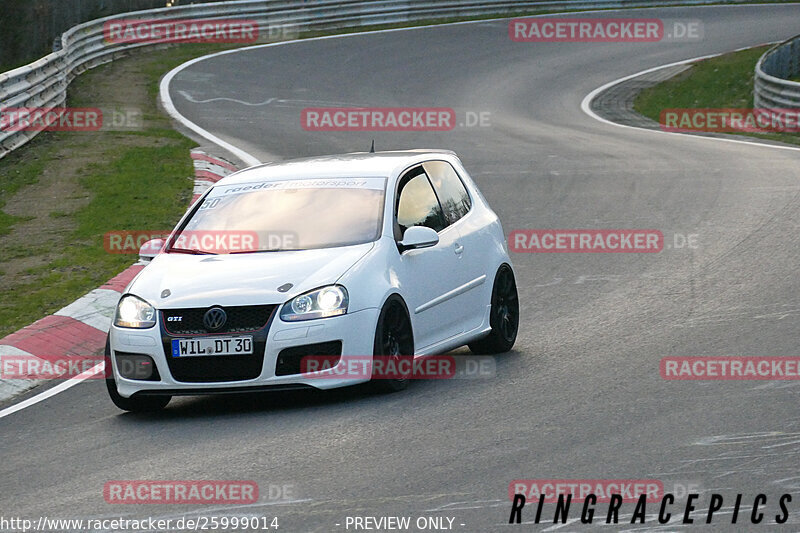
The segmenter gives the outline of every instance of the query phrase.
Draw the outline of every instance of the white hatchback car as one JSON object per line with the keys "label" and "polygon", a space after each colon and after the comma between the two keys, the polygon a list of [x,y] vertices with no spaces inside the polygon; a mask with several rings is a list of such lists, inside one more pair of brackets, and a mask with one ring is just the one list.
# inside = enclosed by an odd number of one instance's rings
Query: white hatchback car
{"label": "white hatchback car", "polygon": [[[370,380],[316,376],[300,367],[307,356],[386,356],[406,361],[441,353],[468,344],[473,352],[485,354],[509,351],[515,342],[519,320],[517,288],[501,224],[454,153],[435,149],[326,156],[260,165],[230,175],[211,187],[183,217],[166,242],[147,243],[159,252],[142,256],[152,260],[128,286],[118,305],[106,349],[113,369],[106,381],[113,403],[125,410],[152,410],[164,407],[172,396],[298,388],[334,388]],[[407,376],[373,381],[386,390],[400,390],[408,384]]]}

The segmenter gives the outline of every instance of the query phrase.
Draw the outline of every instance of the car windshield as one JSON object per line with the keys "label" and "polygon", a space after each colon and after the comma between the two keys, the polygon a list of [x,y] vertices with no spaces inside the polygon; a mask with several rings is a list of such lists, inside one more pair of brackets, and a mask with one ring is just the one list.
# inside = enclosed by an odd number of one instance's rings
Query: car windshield
{"label": "car windshield", "polygon": [[260,182],[217,186],[203,199],[202,203],[183,227],[171,240],[168,253],[221,254],[316,249],[351,245],[374,241],[380,235],[386,178],[329,178]]}

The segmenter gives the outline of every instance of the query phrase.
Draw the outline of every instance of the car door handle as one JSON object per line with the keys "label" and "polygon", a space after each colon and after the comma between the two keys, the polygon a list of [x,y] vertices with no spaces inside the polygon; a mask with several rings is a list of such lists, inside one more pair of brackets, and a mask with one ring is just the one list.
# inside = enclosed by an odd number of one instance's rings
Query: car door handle
{"label": "car door handle", "polygon": [[454,248],[454,250],[455,254],[459,255],[463,252],[464,248],[464,246],[460,244],[457,243]]}

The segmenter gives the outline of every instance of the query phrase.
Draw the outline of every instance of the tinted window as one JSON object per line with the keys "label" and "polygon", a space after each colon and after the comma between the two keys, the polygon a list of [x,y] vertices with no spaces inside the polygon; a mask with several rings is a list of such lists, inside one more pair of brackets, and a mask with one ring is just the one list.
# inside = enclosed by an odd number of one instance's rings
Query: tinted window
{"label": "tinted window", "polygon": [[449,163],[442,161],[430,161],[423,165],[436,191],[444,213],[451,225],[465,215],[471,209],[471,203],[470,198],[462,182],[453,168]]}
{"label": "tinted window", "polygon": [[397,220],[402,234],[408,227],[417,226],[426,226],[438,231],[442,230],[446,225],[439,203],[425,173],[420,169],[410,173],[411,177],[405,177],[401,183],[397,212]]}

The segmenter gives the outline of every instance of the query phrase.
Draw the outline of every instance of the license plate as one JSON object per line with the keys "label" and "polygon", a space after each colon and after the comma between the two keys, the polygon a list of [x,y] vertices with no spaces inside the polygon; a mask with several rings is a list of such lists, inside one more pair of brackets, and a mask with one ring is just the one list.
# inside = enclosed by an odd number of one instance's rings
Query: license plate
{"label": "license plate", "polygon": [[235,337],[208,337],[189,339],[172,339],[172,357],[180,357],[214,356],[237,355],[251,355],[253,352],[253,345],[252,336],[239,336]]}

